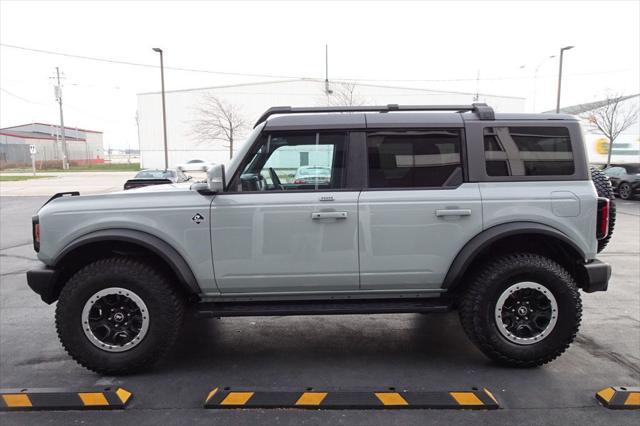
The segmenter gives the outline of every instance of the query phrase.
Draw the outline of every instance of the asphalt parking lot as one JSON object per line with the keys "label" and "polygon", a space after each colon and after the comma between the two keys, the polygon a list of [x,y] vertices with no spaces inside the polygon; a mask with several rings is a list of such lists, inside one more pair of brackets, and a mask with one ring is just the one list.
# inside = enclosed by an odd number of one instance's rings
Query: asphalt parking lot
{"label": "asphalt parking lot", "polygon": [[[55,306],[45,305],[27,286],[24,272],[37,264],[31,245],[30,218],[47,197],[0,197],[0,388],[121,386],[133,392],[134,398],[126,411],[18,412],[0,414],[2,425],[77,423],[108,424],[128,423],[149,424],[357,424],[372,425],[442,423],[557,424],[639,424],[640,411],[612,411],[600,406],[593,397],[596,391],[611,385],[640,386],[640,201],[618,202],[618,227],[609,247],[599,256],[613,265],[613,276],[607,293],[583,294],[584,311],[582,327],[577,340],[564,355],[552,363],[537,369],[517,369],[502,367],[487,360],[469,341],[460,327],[456,313],[423,315],[331,316],[188,320],[173,356],[151,372],[127,377],[104,377],[85,370],[68,357],[57,340],[53,319]],[[392,387],[417,391],[466,389],[474,386],[491,388],[503,408],[496,411],[440,410],[329,410],[263,409],[203,410],[202,404],[207,391],[220,386],[278,389],[291,388],[372,389]]]}

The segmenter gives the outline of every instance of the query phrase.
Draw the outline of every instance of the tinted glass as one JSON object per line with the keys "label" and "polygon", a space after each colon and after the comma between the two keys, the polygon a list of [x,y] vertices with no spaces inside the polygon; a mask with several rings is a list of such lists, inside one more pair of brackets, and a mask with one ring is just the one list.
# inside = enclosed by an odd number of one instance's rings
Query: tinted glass
{"label": "tinted glass", "polygon": [[490,127],[484,129],[484,146],[487,175],[492,176],[531,176],[554,175],[572,175],[575,169],[570,137],[567,129],[563,127]]}
{"label": "tinted glass", "polygon": [[235,186],[236,190],[247,191],[295,190],[320,190],[337,189],[343,187],[344,163],[346,144],[346,134],[342,133],[333,134],[313,133],[293,133],[264,135],[252,159],[246,164],[240,177],[240,182]]}
{"label": "tinted glass", "polygon": [[369,188],[410,188],[456,186],[462,183],[462,170],[460,149],[461,143],[460,132],[456,130],[434,130],[430,131],[382,132],[369,133],[367,137]]}

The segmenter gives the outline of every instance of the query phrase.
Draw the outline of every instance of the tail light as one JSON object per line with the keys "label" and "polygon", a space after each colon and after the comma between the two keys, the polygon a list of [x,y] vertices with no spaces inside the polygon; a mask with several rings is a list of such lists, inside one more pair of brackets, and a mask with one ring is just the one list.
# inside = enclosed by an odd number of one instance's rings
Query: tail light
{"label": "tail light", "polygon": [[606,198],[598,198],[597,217],[597,228],[596,235],[599,240],[603,239],[607,237],[609,232],[609,226],[610,204],[610,200]]}
{"label": "tail light", "polygon": [[35,251],[39,253],[40,245],[40,227],[39,220],[38,216],[33,216],[32,221],[32,226],[33,246]]}

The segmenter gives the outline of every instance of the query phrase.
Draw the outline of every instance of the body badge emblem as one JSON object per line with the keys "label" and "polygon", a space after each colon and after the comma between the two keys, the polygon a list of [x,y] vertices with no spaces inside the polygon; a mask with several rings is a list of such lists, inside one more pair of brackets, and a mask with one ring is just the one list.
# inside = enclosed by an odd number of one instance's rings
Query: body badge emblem
{"label": "body badge emblem", "polygon": [[200,213],[197,213],[192,217],[192,221],[196,223],[197,224],[199,224],[205,220],[205,219]]}

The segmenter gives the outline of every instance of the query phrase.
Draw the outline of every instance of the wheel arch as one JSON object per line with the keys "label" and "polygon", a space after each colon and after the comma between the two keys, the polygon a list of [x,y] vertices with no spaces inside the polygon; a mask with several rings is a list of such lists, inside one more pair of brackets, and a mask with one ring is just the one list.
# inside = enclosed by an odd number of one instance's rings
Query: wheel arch
{"label": "wheel arch", "polygon": [[[550,226],[533,222],[513,222],[494,226],[485,230],[475,236],[459,251],[451,265],[441,288],[451,291],[459,288],[465,284],[465,275],[471,271],[482,258],[489,256],[499,248],[501,249],[521,243],[524,250],[535,250],[545,246],[551,253],[544,252],[539,254],[549,255],[564,265],[575,275],[581,273],[580,269],[573,267],[579,262],[584,262],[587,256],[584,251],[565,234]],[[582,281],[582,276],[576,276],[578,282]]]}
{"label": "wheel arch", "polygon": [[84,235],[72,241],[56,256],[50,266],[59,271],[57,279],[55,296],[56,298],[67,279],[81,267],[91,261],[111,254],[124,255],[152,256],[161,264],[153,264],[163,268],[174,277],[178,285],[185,294],[192,297],[196,296],[201,292],[194,274],[183,256],[170,244],[158,237],[142,231],[127,229],[110,229],[95,231]]}

